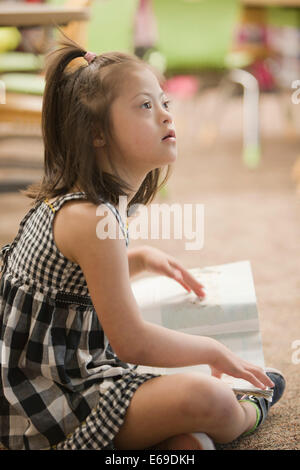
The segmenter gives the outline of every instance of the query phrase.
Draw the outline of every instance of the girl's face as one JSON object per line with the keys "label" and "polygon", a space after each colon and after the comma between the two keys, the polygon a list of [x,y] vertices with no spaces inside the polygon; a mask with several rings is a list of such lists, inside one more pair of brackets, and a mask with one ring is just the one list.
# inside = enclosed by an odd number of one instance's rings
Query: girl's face
{"label": "girl's face", "polygon": [[174,163],[177,155],[176,137],[163,140],[166,135],[175,130],[173,119],[170,111],[167,97],[161,88],[155,75],[146,68],[139,68],[128,73],[121,86],[120,94],[112,104],[111,113],[115,146],[113,153],[113,158],[118,168],[123,167],[125,174],[134,174],[138,177],[146,174],[153,169]]}

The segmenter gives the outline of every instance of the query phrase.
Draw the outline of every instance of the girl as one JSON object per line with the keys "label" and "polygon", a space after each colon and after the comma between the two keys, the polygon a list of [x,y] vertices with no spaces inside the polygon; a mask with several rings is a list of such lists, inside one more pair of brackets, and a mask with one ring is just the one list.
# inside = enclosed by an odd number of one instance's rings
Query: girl
{"label": "girl", "polygon": [[[248,400],[239,403],[231,389],[219,379],[222,373],[246,379],[258,387],[277,386],[277,375],[269,376],[261,369],[240,359],[220,343],[208,337],[197,337],[153,325],[143,321],[131,289],[130,278],[145,270],[169,276],[203,298],[203,287],[176,259],[154,248],[144,247],[128,250],[127,227],[117,208],[118,198],[125,195],[130,204],[150,202],[160,187],[159,181],[162,169],[167,168],[166,180],[177,153],[175,137],[163,140],[166,135],[175,135],[174,124],[158,73],[135,56],[117,52],[95,56],[67,38],[59,42],[62,47],[49,54],[46,69],[46,86],[43,99],[42,125],[45,153],[45,173],[41,184],[32,186],[24,193],[34,199],[34,204],[22,221],[15,240],[2,248],[3,265],[0,289],[1,307],[0,311],[1,331],[0,440],[5,447],[12,449],[142,449],[153,447],[164,449],[201,449],[210,438],[222,444],[257,426],[264,419],[266,404]],[[167,376],[137,372],[137,364],[161,367],[180,367],[200,363],[210,364],[212,376],[191,373]],[[96,224],[104,218],[95,214],[100,202],[106,205],[109,224],[121,229],[121,238],[96,237]]]}

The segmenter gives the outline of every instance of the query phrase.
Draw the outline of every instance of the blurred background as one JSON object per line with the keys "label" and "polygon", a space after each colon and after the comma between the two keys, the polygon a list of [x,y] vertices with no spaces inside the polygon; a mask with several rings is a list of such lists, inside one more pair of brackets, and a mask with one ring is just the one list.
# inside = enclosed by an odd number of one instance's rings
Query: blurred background
{"label": "blurred background", "polygon": [[[300,171],[300,0],[88,0],[10,1],[1,0],[0,6],[0,245],[12,242],[22,218],[30,207],[31,201],[18,192],[32,182],[40,180],[43,169],[43,145],[40,126],[44,76],[44,56],[55,44],[57,32],[53,26],[54,21],[67,34],[88,50],[99,53],[110,50],[118,50],[134,53],[162,71],[166,78],[164,86],[172,101],[171,105],[177,134],[178,158],[169,181],[156,197],[155,202],[205,204],[205,236],[203,249],[197,252],[184,250],[185,240],[147,240],[148,244],[172,254],[188,268],[210,266],[250,259],[255,284],[266,365],[283,370],[288,380],[287,392],[281,402],[272,410],[270,418],[258,433],[222,447],[226,449],[300,449],[300,402],[299,398],[300,366],[292,359],[294,341],[300,340],[299,219]],[[131,247],[145,244],[145,240],[131,240]]]}

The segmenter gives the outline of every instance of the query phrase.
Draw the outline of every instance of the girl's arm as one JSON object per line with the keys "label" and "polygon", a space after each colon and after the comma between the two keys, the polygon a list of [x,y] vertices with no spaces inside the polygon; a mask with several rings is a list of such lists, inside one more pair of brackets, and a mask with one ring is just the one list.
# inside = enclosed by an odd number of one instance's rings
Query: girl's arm
{"label": "girl's arm", "polygon": [[[71,255],[83,270],[91,297],[100,322],[107,337],[113,349],[120,359],[126,362],[135,364],[166,367],[173,367],[203,364],[208,364],[218,373],[223,372],[236,377],[244,378],[257,386],[270,385],[270,380],[261,369],[240,359],[218,342],[210,338],[191,335],[158,326],[144,321],[131,288],[127,249],[124,239],[115,239],[111,238],[99,239],[96,235],[96,226],[100,218],[95,216],[95,206],[90,203],[70,206],[65,212],[64,233]],[[119,224],[111,212],[109,216],[109,224]]]}
{"label": "girl's arm", "polygon": [[143,257],[144,259],[144,247],[137,247],[133,248],[130,248],[127,250],[128,254],[128,261],[130,278],[131,278],[141,273],[145,270]]}
{"label": "girl's arm", "polygon": [[273,388],[274,384],[260,367],[243,360],[237,356],[222,344],[214,339],[208,337],[192,335],[168,329],[151,323],[145,322],[145,334],[142,336],[144,340],[143,349],[140,353],[140,359],[137,363],[141,365],[148,365],[154,367],[183,367],[188,365],[207,364],[211,367],[212,375],[219,378],[224,374],[249,381],[255,386],[264,389],[266,385]]}

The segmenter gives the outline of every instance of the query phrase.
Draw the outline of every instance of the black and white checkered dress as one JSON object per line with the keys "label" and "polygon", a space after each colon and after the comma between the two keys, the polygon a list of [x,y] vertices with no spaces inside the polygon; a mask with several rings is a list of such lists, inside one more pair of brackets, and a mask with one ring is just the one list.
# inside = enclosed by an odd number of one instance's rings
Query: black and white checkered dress
{"label": "black and white checkered dress", "polygon": [[[55,214],[65,202],[86,197],[84,192],[65,194],[52,204],[46,200],[37,204],[29,210],[21,222],[17,236],[12,243],[4,246],[1,251],[3,262],[0,286],[0,442],[8,449],[113,449],[113,440],[124,420],[125,414],[134,393],[140,385],[157,375],[137,372],[136,366],[124,363],[115,355],[101,326],[91,300],[81,267],[67,259],[58,249],[53,239],[52,224]],[[116,215],[128,247],[128,234],[118,210],[106,201],[107,206]]]}

